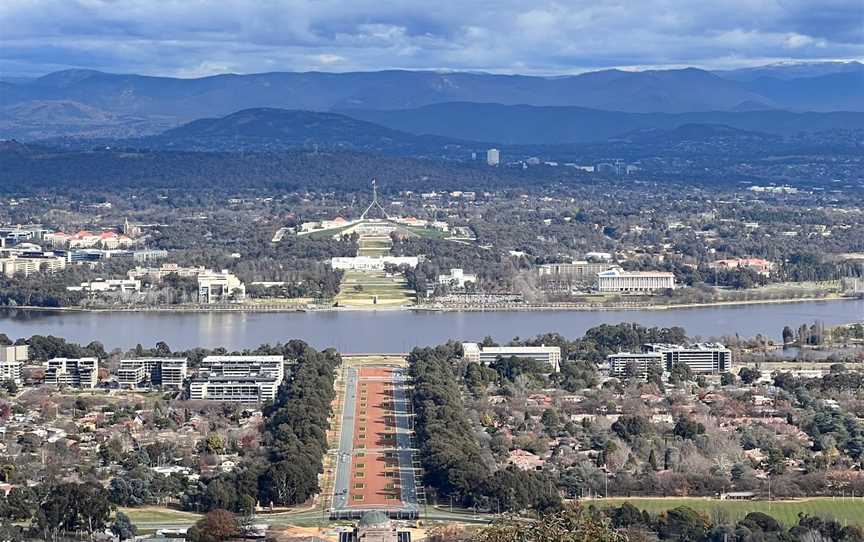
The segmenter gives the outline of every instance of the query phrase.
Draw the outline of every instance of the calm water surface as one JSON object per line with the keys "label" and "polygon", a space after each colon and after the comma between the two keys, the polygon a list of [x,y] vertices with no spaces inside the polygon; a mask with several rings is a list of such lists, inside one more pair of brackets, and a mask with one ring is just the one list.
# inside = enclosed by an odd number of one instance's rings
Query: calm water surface
{"label": "calm water surface", "polygon": [[299,338],[319,348],[334,346],[341,351],[358,353],[407,351],[416,345],[435,345],[450,339],[479,340],[488,335],[500,341],[557,331],[568,338],[578,337],[591,327],[603,323],[635,322],[647,326],[683,326],[691,337],[709,338],[735,334],[752,337],[758,333],[779,339],[784,325],[797,326],[819,320],[828,325],[864,320],[864,300],[855,300],[658,310],[516,312],[458,312],[356,311],[289,313],[71,313],[10,310],[0,312],[0,332],[14,339],[38,334],[59,336],[82,344],[98,339],[108,348],[129,348],[139,343],[151,347],[158,341],[165,341],[174,349],[223,346],[232,350]]}

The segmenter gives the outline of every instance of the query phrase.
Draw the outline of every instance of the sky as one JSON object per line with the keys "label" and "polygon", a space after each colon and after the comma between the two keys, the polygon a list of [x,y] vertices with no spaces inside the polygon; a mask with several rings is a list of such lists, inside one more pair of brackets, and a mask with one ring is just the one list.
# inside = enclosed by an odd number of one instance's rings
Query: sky
{"label": "sky", "polygon": [[62,69],[81,68],[115,72],[183,77],[275,71],[340,71],[399,69],[463,70],[547,75],[576,73],[610,67],[632,69],[692,66],[710,69],[726,69],[789,61],[864,60],[864,0],[631,0],[627,1],[433,0],[280,0],[0,0],[0,77],[35,76]]}

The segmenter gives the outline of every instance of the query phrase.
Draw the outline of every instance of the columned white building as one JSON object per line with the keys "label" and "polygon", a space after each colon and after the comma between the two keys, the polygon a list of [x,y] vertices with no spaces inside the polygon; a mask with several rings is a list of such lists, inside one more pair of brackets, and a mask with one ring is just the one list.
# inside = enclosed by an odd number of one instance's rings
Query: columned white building
{"label": "columned white building", "polygon": [[619,268],[614,268],[597,274],[597,288],[599,292],[636,293],[647,293],[675,288],[674,275],[669,272],[639,271],[630,273]]}

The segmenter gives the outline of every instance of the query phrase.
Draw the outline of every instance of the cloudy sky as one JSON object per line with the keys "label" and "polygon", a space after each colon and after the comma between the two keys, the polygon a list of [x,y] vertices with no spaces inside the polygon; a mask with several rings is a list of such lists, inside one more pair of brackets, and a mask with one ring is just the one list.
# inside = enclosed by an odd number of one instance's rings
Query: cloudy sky
{"label": "cloudy sky", "polygon": [[505,73],[564,74],[608,67],[678,67],[731,68],[791,60],[864,59],[864,0],[631,0],[627,1],[429,0],[95,0],[0,0],[0,76],[31,76],[68,68],[88,68],[109,71],[192,77],[228,72],[377,70],[389,68],[477,70]]}

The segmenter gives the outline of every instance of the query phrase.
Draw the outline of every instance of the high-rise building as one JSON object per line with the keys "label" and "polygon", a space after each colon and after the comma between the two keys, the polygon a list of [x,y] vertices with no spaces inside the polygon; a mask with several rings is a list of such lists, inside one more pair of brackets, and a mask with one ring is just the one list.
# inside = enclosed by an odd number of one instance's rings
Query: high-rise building
{"label": "high-rise building", "polygon": [[98,367],[99,363],[97,358],[82,358],[78,359],[66,358],[53,358],[47,362],[46,366],[45,383],[49,385],[60,386],[69,386],[78,388],[89,389],[96,388],[98,381]]}
{"label": "high-rise building", "polygon": [[500,151],[495,148],[491,148],[487,150],[487,164],[491,166],[498,166],[500,163]]}

